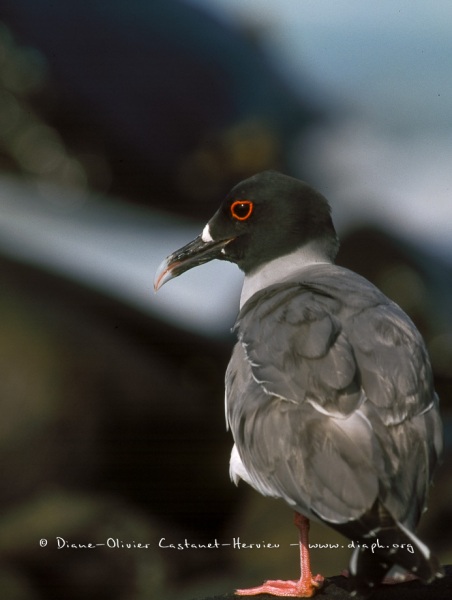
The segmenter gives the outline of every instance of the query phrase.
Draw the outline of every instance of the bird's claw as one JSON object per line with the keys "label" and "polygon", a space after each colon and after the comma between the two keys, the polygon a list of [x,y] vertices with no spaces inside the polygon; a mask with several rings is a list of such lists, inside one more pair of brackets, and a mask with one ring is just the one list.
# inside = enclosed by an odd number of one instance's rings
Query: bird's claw
{"label": "bird's claw", "polygon": [[324,578],[321,574],[315,575],[317,576],[298,580],[272,580],[266,581],[263,585],[252,588],[242,589],[235,590],[235,595],[246,596],[252,596],[264,593],[282,597],[309,598],[313,596],[319,588],[323,586]]}

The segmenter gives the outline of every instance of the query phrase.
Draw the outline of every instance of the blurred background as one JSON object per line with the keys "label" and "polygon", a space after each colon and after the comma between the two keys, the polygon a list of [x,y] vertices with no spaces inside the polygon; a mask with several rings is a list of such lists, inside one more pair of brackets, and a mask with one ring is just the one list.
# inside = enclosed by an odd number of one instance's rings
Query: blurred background
{"label": "blurred background", "polygon": [[[450,2],[384,0],[373,6],[352,1],[244,0],[93,0],[86,4],[71,0],[2,0],[0,12],[0,459],[3,484],[0,493],[0,590],[3,597],[16,600],[79,599],[138,600],[161,597],[184,600],[233,590],[270,577],[295,577],[299,569],[290,509],[229,481],[228,465],[231,440],[223,421],[223,375],[234,339],[230,332],[238,306],[241,275],[233,265],[210,264],[185,275],[153,295],[151,280],[162,258],[198,234],[229,188],[243,178],[270,167],[309,181],[329,198],[343,244],[338,262],[368,277],[408,312],[423,333],[430,352],[445,422],[446,450],[421,527],[422,536],[445,563],[452,563],[452,415],[452,234],[452,50]],[[176,550],[159,548],[159,542],[230,542],[235,536],[248,543],[280,543],[280,550]],[[313,552],[314,570],[337,575],[347,564],[349,551],[319,549]],[[105,543],[109,537],[121,543],[148,543],[148,549],[99,547],[94,550],[69,548],[68,544]],[[329,530],[314,526],[312,542],[347,544]],[[69,542],[58,551],[56,536]]]}

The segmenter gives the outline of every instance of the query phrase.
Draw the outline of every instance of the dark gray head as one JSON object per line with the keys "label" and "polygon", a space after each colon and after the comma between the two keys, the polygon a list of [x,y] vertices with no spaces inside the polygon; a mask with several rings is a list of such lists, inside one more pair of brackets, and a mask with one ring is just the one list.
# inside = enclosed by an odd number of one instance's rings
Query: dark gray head
{"label": "dark gray head", "polygon": [[216,213],[209,221],[200,236],[165,259],[157,273],[155,283],[156,290],[168,280],[179,275],[187,270],[216,258],[236,263],[247,275],[267,262],[290,253],[314,241],[321,247],[322,251],[329,260],[333,261],[338,250],[338,242],[327,200],[319,193],[301,181],[274,171],[265,171],[241,182],[230,191]]}

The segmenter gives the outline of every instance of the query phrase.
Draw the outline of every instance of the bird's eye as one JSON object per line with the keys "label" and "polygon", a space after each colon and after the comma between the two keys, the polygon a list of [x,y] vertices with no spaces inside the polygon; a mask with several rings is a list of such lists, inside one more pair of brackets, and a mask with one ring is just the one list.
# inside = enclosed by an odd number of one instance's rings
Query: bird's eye
{"label": "bird's eye", "polygon": [[244,221],[248,219],[251,215],[253,211],[254,206],[252,201],[247,200],[238,200],[233,202],[230,208],[230,211],[233,218],[240,221]]}

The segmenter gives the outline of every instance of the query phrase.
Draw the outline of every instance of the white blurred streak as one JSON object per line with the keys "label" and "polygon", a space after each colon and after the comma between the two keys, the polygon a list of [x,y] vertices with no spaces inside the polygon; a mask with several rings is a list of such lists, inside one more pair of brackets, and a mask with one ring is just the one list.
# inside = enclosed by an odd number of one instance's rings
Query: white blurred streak
{"label": "white blurred streak", "polygon": [[303,166],[315,173],[315,180],[323,182],[322,191],[337,208],[334,219],[343,227],[349,227],[354,222],[378,223],[417,243],[427,245],[450,257],[452,243],[450,224],[452,220],[452,171],[450,167],[452,155],[451,140],[447,134],[398,136],[381,133],[365,122],[356,120],[347,120],[327,129],[318,129],[301,141],[301,154],[305,157]]}
{"label": "white blurred streak", "polygon": [[108,201],[79,196],[62,188],[28,186],[10,179],[0,179],[0,252],[19,261],[37,266],[93,288],[134,307],[146,314],[166,320],[186,329],[212,336],[222,335],[229,330],[235,319],[242,279],[238,267],[217,261],[189,272],[168,284],[155,296],[152,284],[155,271],[163,258],[199,234],[203,227],[175,220],[160,213],[137,208],[112,200]]}

